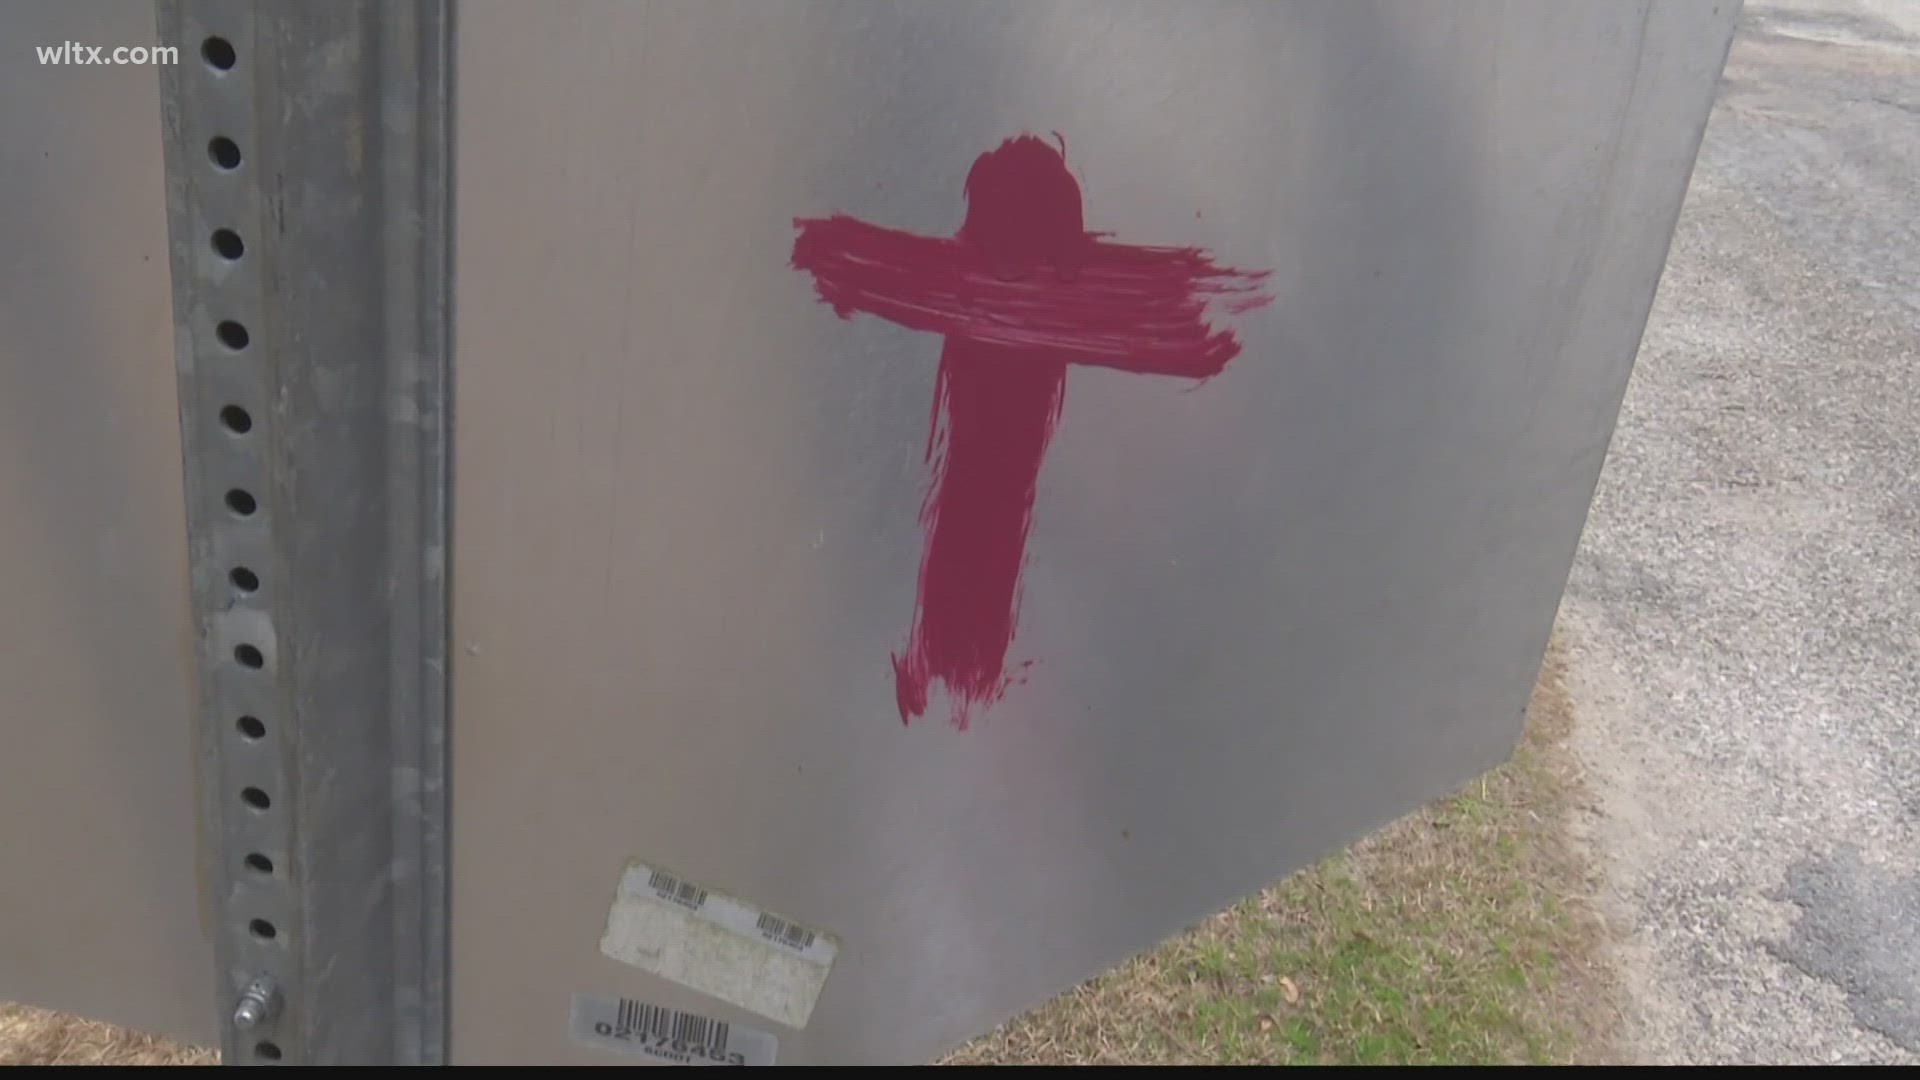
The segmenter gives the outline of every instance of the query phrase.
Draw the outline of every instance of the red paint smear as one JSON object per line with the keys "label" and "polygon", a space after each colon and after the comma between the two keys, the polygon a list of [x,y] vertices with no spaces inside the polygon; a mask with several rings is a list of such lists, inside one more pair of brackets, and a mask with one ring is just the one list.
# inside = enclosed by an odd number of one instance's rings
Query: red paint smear
{"label": "red paint smear", "polygon": [[1196,249],[1140,247],[1111,243],[1094,234],[1078,233],[1041,259],[1013,259],[985,244],[967,243],[965,226],[955,239],[921,237],[837,215],[826,219],[799,219],[793,265],[815,275],[818,295],[844,318],[859,310],[908,327],[1000,346],[1040,349],[1064,361],[1136,372],[1205,379],[1219,373],[1241,348],[1231,331],[1210,329],[1206,317],[1210,301],[1232,315],[1257,308],[1269,300],[1257,290],[1266,275],[1219,268]]}
{"label": "red paint smear", "polygon": [[1066,370],[1070,363],[1202,380],[1217,374],[1241,351],[1234,334],[1208,325],[1210,304],[1238,314],[1269,302],[1260,287],[1267,274],[1217,267],[1200,250],[1122,245],[1084,231],[1080,189],[1054,146],[1023,135],[978,158],[966,180],[967,215],[955,238],[930,238],[882,228],[843,215],[798,220],[791,265],[813,275],[819,296],[843,319],[858,311],[947,337],[938,371],[928,458],[935,476],[920,517],[927,536],[911,637],[904,653],[892,657],[902,723],[925,713],[931,683],[945,684],[955,726],[966,729],[972,709],[994,702],[1010,683],[1004,664],[1017,622],[1020,577],[1041,464],[1062,409]]}

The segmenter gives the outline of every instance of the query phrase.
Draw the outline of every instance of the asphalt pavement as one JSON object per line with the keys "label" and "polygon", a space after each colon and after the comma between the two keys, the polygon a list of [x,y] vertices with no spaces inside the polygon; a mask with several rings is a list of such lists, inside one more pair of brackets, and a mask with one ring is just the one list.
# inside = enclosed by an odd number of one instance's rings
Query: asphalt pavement
{"label": "asphalt pavement", "polygon": [[1748,0],[1562,612],[1580,725],[1576,744],[1593,777],[1597,803],[1585,822],[1602,857],[1630,1004],[1625,1048],[1637,1060],[1678,1063],[1920,1062],[1920,453],[1920,0]]}

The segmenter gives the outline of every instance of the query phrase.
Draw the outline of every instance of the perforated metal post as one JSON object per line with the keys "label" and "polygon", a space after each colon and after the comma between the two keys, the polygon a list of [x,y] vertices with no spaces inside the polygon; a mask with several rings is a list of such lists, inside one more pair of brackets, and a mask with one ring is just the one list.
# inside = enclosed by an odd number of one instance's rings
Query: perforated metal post
{"label": "perforated metal post", "polygon": [[443,2],[256,5],[245,0],[178,0],[158,4],[160,40],[178,46],[182,63],[161,69],[170,244],[201,721],[203,870],[216,929],[217,987],[227,1063],[440,1063],[445,1050],[445,691],[447,14]]}

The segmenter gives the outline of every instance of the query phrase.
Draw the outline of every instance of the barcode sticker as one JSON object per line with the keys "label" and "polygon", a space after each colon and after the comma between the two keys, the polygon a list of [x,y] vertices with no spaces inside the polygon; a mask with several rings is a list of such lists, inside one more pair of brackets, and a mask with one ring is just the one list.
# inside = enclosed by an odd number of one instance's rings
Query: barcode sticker
{"label": "barcode sticker", "polygon": [[645,898],[675,905],[708,922],[751,939],[776,946],[808,962],[830,967],[838,948],[832,940],[820,932],[730,896],[710,890],[659,868],[636,862],[630,863],[622,877],[619,899]]}
{"label": "barcode sticker", "polygon": [[764,909],[668,869],[634,860],[625,866],[600,945],[602,954],[795,1028],[804,1027],[840,948],[831,934]]}
{"label": "barcode sticker", "polygon": [[774,915],[762,913],[756,921],[756,928],[766,940],[780,944],[803,954],[815,944],[816,936],[814,931],[789,923]]}
{"label": "barcode sticker", "polygon": [[687,1065],[772,1065],[777,1051],[777,1038],[773,1034],[690,1013],[628,999],[574,994],[570,1014],[570,1033],[576,1041],[620,1052],[648,1056],[667,1063]]}
{"label": "barcode sticker", "polygon": [[652,889],[657,897],[680,905],[697,912],[706,902],[708,892],[690,883],[681,881],[669,874],[655,870],[648,874],[648,888]]}

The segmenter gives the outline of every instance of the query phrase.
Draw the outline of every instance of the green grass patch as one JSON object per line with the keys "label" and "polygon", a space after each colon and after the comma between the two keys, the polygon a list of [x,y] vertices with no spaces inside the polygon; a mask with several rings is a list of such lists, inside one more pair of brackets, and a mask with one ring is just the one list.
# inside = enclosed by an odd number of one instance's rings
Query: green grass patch
{"label": "green grass patch", "polygon": [[1512,759],[1452,796],[1224,911],[1179,937],[978,1040],[947,1059],[955,1063],[1547,1064],[1607,1060],[1615,991],[1597,956],[1599,925],[1588,902],[1592,878],[1565,829],[1578,778],[1563,742],[1571,720],[1556,653],[1550,654],[1531,707],[1524,741]]}

